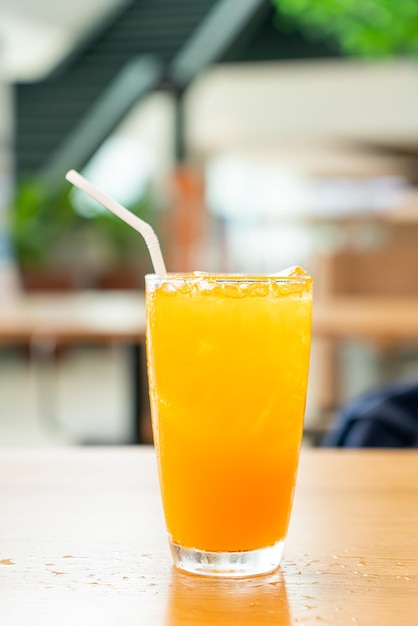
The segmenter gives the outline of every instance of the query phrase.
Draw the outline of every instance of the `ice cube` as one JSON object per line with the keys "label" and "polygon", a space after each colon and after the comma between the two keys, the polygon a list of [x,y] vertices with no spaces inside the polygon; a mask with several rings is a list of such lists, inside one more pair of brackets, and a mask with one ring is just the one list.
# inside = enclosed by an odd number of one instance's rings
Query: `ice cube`
{"label": "ice cube", "polygon": [[291,266],[271,275],[271,276],[276,277],[297,278],[306,277],[307,273],[302,267],[298,266]]}

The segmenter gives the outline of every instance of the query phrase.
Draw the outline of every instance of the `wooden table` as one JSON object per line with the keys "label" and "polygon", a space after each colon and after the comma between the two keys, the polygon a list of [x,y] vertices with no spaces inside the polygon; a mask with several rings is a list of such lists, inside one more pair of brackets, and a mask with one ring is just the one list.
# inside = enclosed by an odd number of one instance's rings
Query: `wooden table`
{"label": "wooden table", "polygon": [[97,343],[117,343],[127,345],[132,354],[132,361],[130,387],[132,396],[131,441],[135,443],[142,441],[143,433],[146,428],[144,408],[144,398],[146,391],[143,386],[145,363],[144,347],[145,341],[145,301],[143,293],[131,291],[77,291],[65,293],[19,293],[0,302],[0,345],[21,343],[30,345],[36,354],[43,356],[43,348],[56,344],[75,345]]}
{"label": "wooden table", "polygon": [[[68,344],[109,341],[130,344],[132,352],[132,380],[131,385],[133,402],[132,431],[132,442],[140,442],[144,424],[139,423],[144,414],[143,401],[146,392],[138,382],[145,377],[143,372],[145,361],[143,353],[145,330],[145,307],[143,294],[132,292],[114,292],[86,291],[61,294],[23,295],[0,303],[0,344],[22,342],[38,345],[50,340]],[[384,298],[351,297],[315,300],[313,314],[313,336],[334,343],[354,338],[372,341],[418,341],[418,297],[392,299]],[[329,363],[326,388],[320,394],[326,399],[319,401],[334,408],[338,401],[337,365],[334,359],[324,359],[324,363]]]}
{"label": "wooden table", "polygon": [[314,300],[313,315],[313,338],[321,341],[317,343],[316,354],[319,374],[317,380],[317,400],[321,410],[334,412],[341,405],[341,389],[342,378],[338,348],[345,342],[354,340],[365,342],[379,349],[380,365],[388,364],[402,345],[414,343],[418,345],[418,296],[404,297],[356,296],[346,297],[336,296]]}
{"label": "wooden table", "polygon": [[183,574],[173,570],[166,542],[153,449],[146,447],[120,449],[71,449],[0,452],[0,622],[2,626],[111,625],[135,626],[256,625],[334,624],[348,626],[414,626],[418,620],[418,452],[303,450],[294,510],[282,569],[268,576],[244,580],[215,581]]}
{"label": "wooden table", "polygon": [[118,291],[78,291],[80,292],[57,293],[19,294],[0,303],[0,343],[27,342],[38,340],[52,339],[60,343],[100,342],[105,341],[132,342],[144,341],[145,333],[145,311],[144,294],[140,292]]}
{"label": "wooden table", "polygon": [[[145,334],[145,313],[144,294],[136,292],[81,291],[64,294],[53,294],[21,295],[0,304],[0,343],[32,340],[38,338],[53,338],[62,343],[110,340],[132,342],[143,341]],[[418,297],[401,297],[397,298],[353,296],[349,298],[337,297],[314,301],[313,322],[313,336],[343,338],[353,337],[368,338],[418,339]]]}
{"label": "wooden table", "polygon": [[315,337],[341,340],[351,338],[359,338],[374,341],[393,341],[418,340],[418,297],[379,297],[354,296],[350,297],[335,297],[314,301],[313,314],[313,333]]}
{"label": "wooden table", "polygon": [[[38,338],[53,338],[62,343],[70,342],[114,340],[119,341],[143,341],[145,333],[145,315],[144,294],[134,292],[112,292],[87,291],[66,294],[23,295],[0,303],[0,343],[32,340]],[[313,336],[341,338],[356,337],[378,339],[418,339],[418,297],[403,297],[397,298],[352,296],[315,300],[313,315]]]}

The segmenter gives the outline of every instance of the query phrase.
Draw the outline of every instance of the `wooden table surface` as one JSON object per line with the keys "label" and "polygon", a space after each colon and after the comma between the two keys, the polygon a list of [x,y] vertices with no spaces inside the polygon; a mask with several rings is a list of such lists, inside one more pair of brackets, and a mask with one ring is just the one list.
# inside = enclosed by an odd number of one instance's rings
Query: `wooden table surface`
{"label": "wooden table surface", "polygon": [[392,298],[382,297],[351,296],[353,297],[335,297],[324,300],[318,299],[314,301],[313,314],[313,336],[341,340],[349,338],[360,338],[368,340],[418,340],[418,296]]}
{"label": "wooden table surface", "polygon": [[83,341],[102,341],[143,342],[145,334],[145,305],[143,293],[132,291],[77,291],[65,293],[57,293],[19,294],[1,303],[0,310],[0,342],[26,342],[35,340],[52,339],[61,343],[79,343]]}
{"label": "wooden table surface", "polygon": [[213,580],[181,574],[172,568],[165,536],[153,449],[146,447],[126,448],[82,448],[27,451],[9,450],[0,453],[0,622],[2,626],[97,625],[149,626],[270,624],[286,626],[298,624],[333,624],[355,626],[417,625],[418,621],[418,452],[406,451],[354,451],[304,450],[287,546],[281,570],[267,576],[244,580]]}
{"label": "wooden table surface", "polygon": [[[92,340],[144,341],[145,331],[145,306],[143,293],[128,291],[82,291],[60,294],[24,294],[0,303],[0,342],[6,342],[48,338],[70,343]],[[397,298],[353,296],[353,297],[335,297],[325,300],[315,299],[313,314],[313,336],[339,339],[357,337],[369,339],[418,339],[418,297],[401,297]]]}
{"label": "wooden table surface", "polygon": [[145,358],[144,354],[145,334],[145,302],[144,293],[139,291],[90,291],[86,290],[61,293],[18,293],[0,302],[0,346],[20,343],[30,345],[37,357],[36,363],[40,366],[40,359],[45,359],[44,349],[56,344],[77,345],[84,343],[113,343],[126,344],[132,352],[130,378],[132,402],[131,431],[131,443],[141,443],[148,425],[148,418],[144,402]]}
{"label": "wooden table surface", "polygon": [[[143,293],[130,291],[81,291],[67,293],[21,294],[0,303],[0,345],[15,343],[28,343],[34,347],[43,347],[45,342],[75,344],[94,342],[116,342],[128,344],[132,353],[131,383],[132,403],[132,443],[149,440],[149,418],[144,392],[145,370],[144,342],[145,336],[145,302]],[[325,372],[319,397],[324,397],[325,405],[334,407],[341,401],[338,395],[339,377],[339,363],[333,351],[338,342],[353,338],[381,342],[393,342],[418,341],[418,297],[390,299],[381,297],[363,297],[315,299],[313,311],[313,337],[332,343],[330,352],[325,352],[321,367]]]}

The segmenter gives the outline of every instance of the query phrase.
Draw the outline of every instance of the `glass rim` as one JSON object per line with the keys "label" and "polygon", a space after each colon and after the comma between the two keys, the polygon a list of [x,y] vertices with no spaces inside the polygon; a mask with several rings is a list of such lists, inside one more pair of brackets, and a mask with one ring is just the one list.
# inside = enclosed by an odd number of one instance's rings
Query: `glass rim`
{"label": "glass rim", "polygon": [[145,279],[146,283],[155,283],[174,282],[191,283],[206,279],[218,283],[272,283],[270,282],[281,283],[305,284],[312,282],[312,278],[309,274],[288,276],[277,274],[257,274],[253,273],[249,274],[241,273],[212,273],[206,272],[186,273],[188,272],[172,273],[170,272],[164,275],[150,273],[145,275]]}

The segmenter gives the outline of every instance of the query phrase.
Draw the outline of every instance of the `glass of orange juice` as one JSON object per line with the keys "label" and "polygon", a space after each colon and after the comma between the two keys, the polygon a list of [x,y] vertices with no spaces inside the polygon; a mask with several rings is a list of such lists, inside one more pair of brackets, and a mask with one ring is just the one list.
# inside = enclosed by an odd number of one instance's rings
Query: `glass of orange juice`
{"label": "glass of orange juice", "polygon": [[282,555],[292,504],[302,432],[308,375],[311,334],[312,281],[300,267],[285,275],[248,276],[197,273],[189,274],[147,275],[146,280],[147,339],[148,372],[154,439],[156,448],[163,504],[170,545],[175,565],[182,570],[201,575],[243,577],[269,572],[278,567]]}

